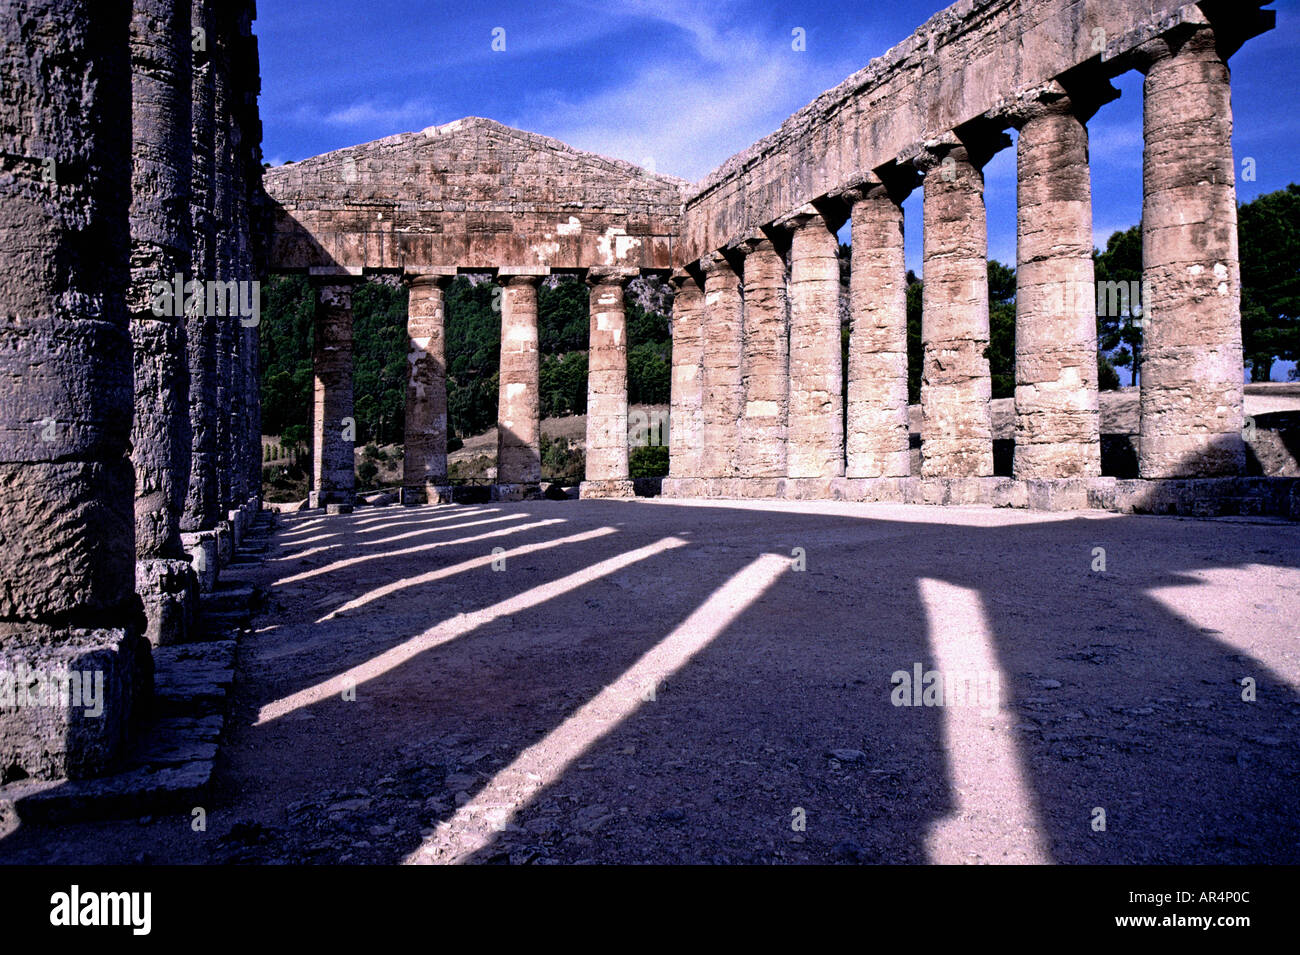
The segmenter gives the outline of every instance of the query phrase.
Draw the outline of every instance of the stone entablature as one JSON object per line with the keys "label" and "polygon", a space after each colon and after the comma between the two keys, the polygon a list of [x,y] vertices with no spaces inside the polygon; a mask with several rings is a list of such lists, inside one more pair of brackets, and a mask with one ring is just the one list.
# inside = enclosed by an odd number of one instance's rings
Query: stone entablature
{"label": "stone entablature", "polygon": [[751,237],[792,210],[828,196],[917,151],[917,145],[981,119],[1023,93],[1085,66],[1113,77],[1132,68],[1131,55],[1146,42],[1183,24],[1206,23],[1206,8],[1216,13],[1216,30],[1229,52],[1246,39],[1271,27],[1271,12],[1257,10],[1261,3],[1186,3],[1176,0],[1052,0],[964,0],[941,11],[901,43],[788,118],[779,129],[726,161],[700,183],[686,201],[676,262],[679,267]]}

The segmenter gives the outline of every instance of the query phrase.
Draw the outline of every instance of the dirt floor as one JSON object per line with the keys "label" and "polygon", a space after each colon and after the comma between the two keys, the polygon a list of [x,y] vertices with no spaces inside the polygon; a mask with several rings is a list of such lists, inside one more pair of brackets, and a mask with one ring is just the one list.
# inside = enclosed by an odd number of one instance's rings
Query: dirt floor
{"label": "dirt floor", "polygon": [[[1300,526],[1261,522],[843,504],[550,501],[475,507],[367,508],[346,516],[285,515],[252,579],[270,592],[270,605],[241,645],[235,712],[203,832],[191,814],[55,828],[22,826],[0,842],[0,862],[335,862],[1114,863],[1300,862],[1300,622]],[[941,673],[955,693],[937,699],[901,682],[919,669],[926,687]]]}

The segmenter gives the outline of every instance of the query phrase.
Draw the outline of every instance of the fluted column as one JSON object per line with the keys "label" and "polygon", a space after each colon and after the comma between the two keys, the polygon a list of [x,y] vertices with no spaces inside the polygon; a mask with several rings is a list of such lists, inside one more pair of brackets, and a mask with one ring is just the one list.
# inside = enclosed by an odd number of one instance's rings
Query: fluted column
{"label": "fluted column", "polygon": [[498,485],[524,485],[539,483],[541,476],[540,453],[540,402],[537,309],[537,291],[542,275],[511,275],[503,277],[498,423],[498,457],[496,481]]}
{"label": "fluted column", "polygon": [[1101,474],[1095,290],[1087,119],[1094,110],[1080,108],[1059,87],[1021,104],[1011,120],[1019,127],[1018,152],[1017,303],[1015,357],[1015,442],[1013,474],[1017,479],[1094,477]]}
{"label": "fluted column", "polygon": [[1182,29],[1144,46],[1144,159],[1143,252],[1145,286],[1150,300],[1144,303],[1140,406],[1139,474],[1145,478],[1233,475],[1244,472],[1243,411],[1243,367],[1235,178],[1232,147],[1232,110],[1228,67],[1216,47],[1214,31],[1207,27],[1195,30]]}
{"label": "fluted column", "polygon": [[849,295],[851,322],[847,383],[846,475],[851,478],[904,477],[910,475],[906,297],[907,287],[904,242],[903,190],[893,192],[883,183],[869,183],[845,197],[851,202],[851,269]]}
{"label": "fluted column", "polygon": [[[215,528],[222,517],[219,497],[218,478],[216,365],[217,319],[202,308],[196,308],[187,316],[186,346],[189,374],[189,415],[191,434],[191,462],[186,499],[180,522],[183,545],[194,561],[201,589],[209,592],[215,585],[218,566]],[[216,27],[212,0],[191,0],[191,28],[202,29],[200,50],[191,45],[193,60],[191,138],[191,276],[201,284],[216,278],[216,226],[213,210],[214,141],[214,70],[210,53]]]}
{"label": "fluted column", "polygon": [[352,300],[355,281],[342,277],[313,279],[315,301],[313,439],[313,476],[309,507],[333,507],[345,512],[350,510],[354,502],[355,482],[354,449],[356,429],[353,407],[353,327]]}
{"label": "fluted column", "polygon": [[624,286],[638,274],[634,271],[609,269],[590,269],[587,276],[589,288],[589,360],[586,429],[586,471],[579,493],[583,498],[632,496],[633,489],[629,476],[627,334],[624,301]]}
{"label": "fluted column", "polygon": [[672,306],[672,369],[669,432],[670,458],[669,470],[671,478],[694,478],[700,476],[703,447],[703,316],[703,291],[697,278],[689,272],[674,273],[672,280],[675,291]]}
{"label": "fluted column", "polygon": [[789,335],[785,261],[769,238],[760,238],[746,244],[743,268],[744,302],[743,340],[743,401],[740,425],[738,472],[741,477],[776,478],[785,477],[789,378]]}
{"label": "fluted column", "polygon": [[133,408],[132,346],[125,295],[129,278],[131,154],[130,4],[83,0],[10,0],[0,21],[0,153],[6,157],[0,184],[0,483],[0,656],[10,674],[74,672],[98,685],[102,712],[92,717],[90,703],[0,707],[0,780],[92,775],[109,768],[123,751],[137,701],[150,695],[149,646],[141,638],[133,580],[135,549],[133,474],[128,450]]}
{"label": "fluted column", "polygon": [[839,301],[840,287],[837,237],[824,216],[809,207],[788,221],[791,233],[789,296],[790,308],[790,373],[788,419],[787,473],[790,478],[825,478],[844,476],[844,452],[842,354]]}
{"label": "fluted column", "polygon": [[447,482],[447,406],[445,336],[445,289],[455,277],[448,275],[420,275],[408,280],[408,365],[405,419],[402,503],[407,504],[439,503],[445,497]]}
{"label": "fluted column", "polygon": [[743,401],[742,367],[743,353],[743,310],[740,275],[723,254],[715,253],[701,261],[704,272],[703,348],[702,363],[704,389],[702,406],[703,436],[700,465],[701,476],[712,478],[735,476],[738,458],[739,424]]}
{"label": "fluted column", "polygon": [[147,621],[146,635],[153,645],[182,642],[194,625],[198,583],[180,538],[180,521],[188,489],[192,449],[184,287],[190,274],[191,76],[190,0],[135,0],[131,28],[133,111],[133,163],[131,221],[131,288],[128,296],[133,344],[135,405],[132,433],[132,460],[135,472],[136,589],[144,604]]}
{"label": "fluted column", "polygon": [[974,162],[966,146],[953,142],[927,151],[917,163],[926,171],[924,182],[924,275],[922,333],[924,351],[921,396],[922,477],[980,477],[993,475],[990,369],[986,353],[989,343],[989,311],[987,277],[987,232],[982,161]]}

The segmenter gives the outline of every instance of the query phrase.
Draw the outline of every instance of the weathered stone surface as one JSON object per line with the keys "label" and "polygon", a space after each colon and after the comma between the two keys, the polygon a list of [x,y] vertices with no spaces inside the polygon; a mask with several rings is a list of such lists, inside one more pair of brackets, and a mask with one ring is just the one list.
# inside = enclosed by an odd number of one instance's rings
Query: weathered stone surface
{"label": "weathered stone surface", "polygon": [[702,315],[702,364],[703,387],[702,412],[702,441],[699,470],[700,476],[717,477],[734,476],[737,467],[739,422],[743,404],[742,364],[743,360],[743,306],[740,275],[726,257],[718,253],[701,263],[704,270],[704,297]]}
{"label": "weathered stone surface", "polygon": [[537,275],[512,275],[503,277],[498,425],[498,446],[497,483],[503,485],[536,483],[540,481],[540,413],[538,332],[537,323],[537,287],[541,277]]}
{"label": "weathered stone surface", "polygon": [[844,475],[844,450],[842,358],[839,299],[840,289],[837,239],[833,228],[820,213],[805,209],[791,221],[791,263],[789,285],[790,318],[788,435],[787,468],[789,478],[830,478]]}
{"label": "weathered stone surface", "polygon": [[411,276],[409,283],[407,329],[408,345],[408,362],[403,469],[403,503],[437,503],[440,487],[447,485],[447,414],[445,312],[445,290],[451,276]]}
{"label": "weathered stone surface", "polygon": [[490,120],[471,117],[418,132],[403,134],[266,171],[266,191],[277,204],[271,259],[278,268],[362,267],[415,270],[420,267],[469,268],[583,268],[597,265],[667,269],[672,265],[672,239],[677,233],[685,182],[612,159],[581,152],[555,140],[509,128]]}
{"label": "weathered stone surface", "polygon": [[353,415],[352,342],[352,282],[336,281],[315,283],[316,309],[313,361],[315,380],[313,415],[313,482],[311,496],[311,507],[339,504],[351,505],[355,488],[354,452],[355,422]]}
{"label": "weathered stone surface", "polygon": [[625,283],[636,277],[634,273],[593,268],[588,274],[589,310],[588,393],[586,427],[586,482],[625,482],[629,476],[627,336],[624,296]]}
{"label": "weathered stone surface", "polygon": [[1097,387],[1096,307],[1087,119],[1059,86],[1025,103],[1018,115],[1018,192],[1015,435],[1014,476],[1021,479],[1091,477],[1101,474],[1100,433]]}
{"label": "weathered stone surface", "polygon": [[672,281],[675,289],[672,305],[672,368],[670,418],[670,474],[675,478],[694,478],[701,473],[704,429],[703,412],[704,390],[703,355],[704,295],[699,282],[693,274],[682,271],[674,274]]}
{"label": "weathered stone surface", "polygon": [[924,185],[924,273],[922,335],[924,349],[921,394],[922,418],[922,477],[986,477],[994,473],[990,411],[991,384],[988,360],[989,324],[987,269],[987,230],[983,191],[982,162],[974,162],[967,147],[954,139],[928,149],[916,162],[926,170]]}
{"label": "weathered stone surface", "polygon": [[790,372],[789,353],[789,313],[786,294],[786,267],[784,259],[768,238],[748,243],[743,266],[744,303],[742,376],[744,397],[739,432],[738,474],[742,477],[785,477],[786,470],[787,422]]}
{"label": "weathered stone surface", "polygon": [[851,478],[901,477],[910,474],[908,419],[906,276],[903,239],[904,227],[901,199],[882,183],[868,186],[852,196],[851,217],[852,250],[849,300],[851,317],[847,385],[846,475]]}
{"label": "weathered stone surface", "polygon": [[1145,304],[1141,388],[1141,437],[1138,466],[1142,477],[1218,476],[1244,473],[1242,348],[1236,203],[1229,77],[1212,29],[1173,31],[1143,47],[1145,135],[1143,229],[1144,279],[1150,290],[1150,301]]}
{"label": "weathered stone surface", "polygon": [[189,559],[148,558],[136,561],[135,588],[143,603],[146,620],[145,637],[153,647],[183,643],[192,638],[199,595],[198,578]]}

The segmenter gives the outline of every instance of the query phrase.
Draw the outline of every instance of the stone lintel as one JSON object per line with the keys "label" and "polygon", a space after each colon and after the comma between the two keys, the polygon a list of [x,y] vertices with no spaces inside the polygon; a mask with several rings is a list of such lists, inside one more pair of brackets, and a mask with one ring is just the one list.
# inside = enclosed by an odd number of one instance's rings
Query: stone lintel
{"label": "stone lintel", "polygon": [[640,270],[634,268],[603,266],[593,266],[587,270],[585,281],[588,286],[607,285],[617,284],[625,287],[629,283],[640,276]]}

